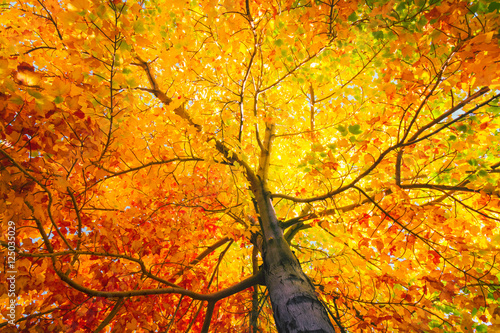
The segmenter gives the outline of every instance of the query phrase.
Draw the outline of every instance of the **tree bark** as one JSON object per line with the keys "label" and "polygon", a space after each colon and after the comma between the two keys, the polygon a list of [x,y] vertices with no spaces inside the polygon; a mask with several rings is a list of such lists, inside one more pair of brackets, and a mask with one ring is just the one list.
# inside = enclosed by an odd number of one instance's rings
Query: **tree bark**
{"label": "tree bark", "polygon": [[[259,290],[256,284],[252,293],[252,309],[250,313],[250,333],[258,333],[258,328],[259,306]],[[258,257],[259,251],[256,244],[254,244],[252,252],[252,260],[253,274],[257,274],[259,270],[258,261]]]}
{"label": "tree bark", "polygon": [[313,286],[308,278],[303,271],[294,255],[289,248],[287,243],[283,238],[269,241],[266,245],[266,250],[264,262],[264,270],[265,282],[268,289],[274,314],[274,318],[279,333],[306,332],[324,333],[331,332],[336,332],[323,305],[318,299]]}
{"label": "tree bark", "polygon": [[279,226],[274,208],[268,194],[263,185],[256,195],[257,204],[260,216],[260,220],[264,234],[264,269],[265,283],[268,289],[278,332],[283,333],[304,333],[308,332],[321,333],[328,333],[335,332],[334,326],[330,320],[327,311],[316,295],[314,287],[304,272],[284,237],[283,231]]}

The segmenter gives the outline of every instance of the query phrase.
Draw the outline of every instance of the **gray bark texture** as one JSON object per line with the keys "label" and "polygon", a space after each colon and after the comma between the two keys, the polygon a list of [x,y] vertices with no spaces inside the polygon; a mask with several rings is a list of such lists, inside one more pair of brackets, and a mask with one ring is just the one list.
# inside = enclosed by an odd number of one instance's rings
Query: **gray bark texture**
{"label": "gray bark texture", "polygon": [[323,305],[319,300],[311,283],[303,271],[299,263],[289,248],[287,243],[284,238],[270,240],[266,245],[264,264],[264,270],[265,280],[269,293],[274,314],[274,318],[279,333],[306,332],[325,333],[336,332]]}
{"label": "gray bark texture", "polygon": [[272,202],[265,190],[256,193],[257,204],[260,215],[260,220],[264,234],[264,269],[265,283],[268,289],[278,332],[283,333],[334,333],[335,330],[325,308],[316,295],[314,287],[304,272],[284,237],[283,231],[279,226]]}

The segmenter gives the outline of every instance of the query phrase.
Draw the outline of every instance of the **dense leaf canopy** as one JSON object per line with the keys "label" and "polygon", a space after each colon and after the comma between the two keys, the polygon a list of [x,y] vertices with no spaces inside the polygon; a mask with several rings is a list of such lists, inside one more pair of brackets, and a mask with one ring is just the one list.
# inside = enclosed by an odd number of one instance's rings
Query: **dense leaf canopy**
{"label": "dense leaf canopy", "polygon": [[[263,262],[262,213],[256,208],[255,187],[260,180],[269,194],[284,234],[337,329],[347,332],[464,332],[500,330],[500,272],[497,258],[500,248],[500,104],[500,3],[488,1],[428,0],[250,1],[175,1],[25,0],[0,3],[0,245],[7,247],[7,220],[16,222],[16,262],[17,328],[8,323],[8,309],[3,306],[1,329],[37,332],[135,332],[218,332],[276,332],[271,304],[259,267]],[[2,280],[0,296],[8,305],[6,283]]]}

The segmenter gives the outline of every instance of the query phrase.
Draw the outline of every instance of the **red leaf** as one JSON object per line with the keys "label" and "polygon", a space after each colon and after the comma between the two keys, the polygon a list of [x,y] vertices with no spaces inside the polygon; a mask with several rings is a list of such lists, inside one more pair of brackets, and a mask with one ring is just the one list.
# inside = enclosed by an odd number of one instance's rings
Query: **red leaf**
{"label": "red leaf", "polygon": [[25,62],[23,62],[17,66],[17,70],[20,71],[27,71],[34,72],[35,68],[31,65]]}
{"label": "red leaf", "polygon": [[45,115],[45,119],[46,117],[47,119],[51,117],[55,112],[55,109],[51,109],[53,110],[49,110]]}
{"label": "red leaf", "polygon": [[79,110],[75,112],[74,111],[74,115],[81,119],[84,119],[85,118],[85,114],[80,110]]}

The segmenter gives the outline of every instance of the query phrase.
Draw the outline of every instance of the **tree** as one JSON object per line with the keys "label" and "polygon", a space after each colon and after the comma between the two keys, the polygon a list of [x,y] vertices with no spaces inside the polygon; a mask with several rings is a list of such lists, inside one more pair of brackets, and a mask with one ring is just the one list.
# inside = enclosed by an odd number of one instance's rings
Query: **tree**
{"label": "tree", "polygon": [[[2,307],[2,329],[35,332],[190,332],[394,332],[482,332],[500,327],[500,275],[497,259],[500,248],[499,166],[500,3],[488,1],[235,1],[171,1],[27,0],[0,4],[0,99],[1,245],[13,253],[1,259],[5,272],[15,254],[16,319],[9,324],[8,307]],[[9,247],[8,225],[16,229],[16,247]],[[7,285],[2,283],[1,296],[9,305]]]}

